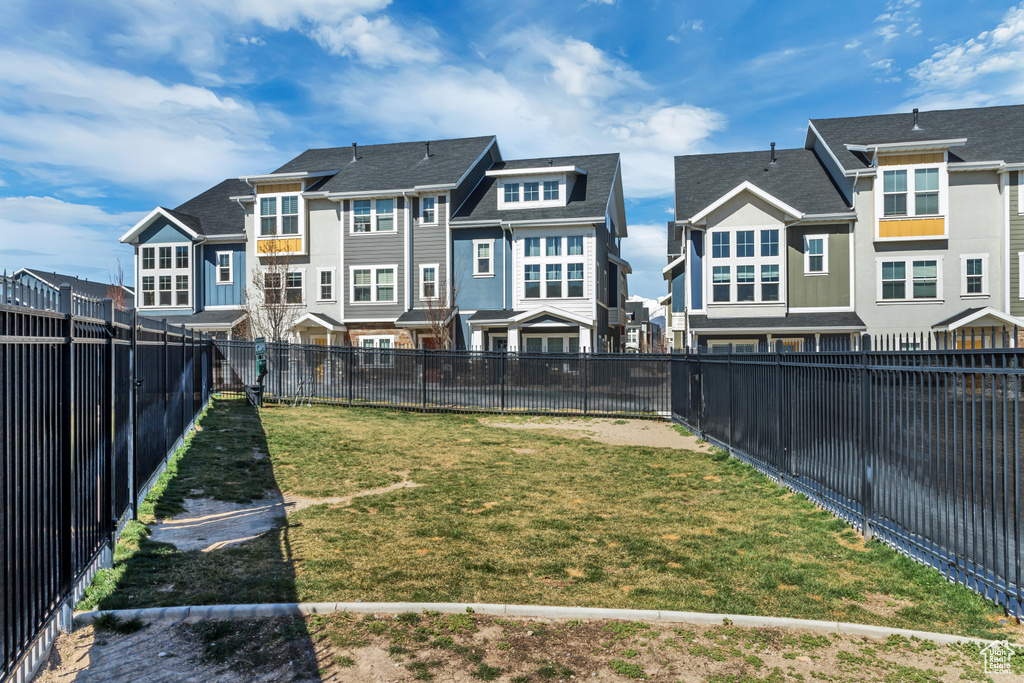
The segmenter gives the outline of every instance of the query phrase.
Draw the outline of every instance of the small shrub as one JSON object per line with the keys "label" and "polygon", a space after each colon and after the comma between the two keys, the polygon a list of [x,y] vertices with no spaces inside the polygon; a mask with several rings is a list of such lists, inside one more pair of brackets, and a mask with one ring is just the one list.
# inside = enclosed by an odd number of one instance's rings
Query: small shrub
{"label": "small shrub", "polygon": [[434,639],[431,644],[432,647],[440,649],[451,649],[454,645],[454,639],[450,636],[444,635],[446,636],[440,636]]}
{"label": "small shrub", "polygon": [[348,668],[354,666],[354,661],[351,657],[347,656],[335,655],[332,659],[335,664],[341,668]]}
{"label": "small shrub", "polygon": [[617,659],[611,661],[609,665],[613,672],[634,679],[648,678],[640,665]]}
{"label": "small shrub", "polygon": [[421,619],[421,615],[411,612],[405,612],[396,616],[395,620],[399,623],[410,625],[415,625],[420,623]]}
{"label": "small shrub", "polygon": [[491,681],[496,680],[501,673],[502,669],[488,665],[482,661],[472,673],[472,676],[486,681]]}

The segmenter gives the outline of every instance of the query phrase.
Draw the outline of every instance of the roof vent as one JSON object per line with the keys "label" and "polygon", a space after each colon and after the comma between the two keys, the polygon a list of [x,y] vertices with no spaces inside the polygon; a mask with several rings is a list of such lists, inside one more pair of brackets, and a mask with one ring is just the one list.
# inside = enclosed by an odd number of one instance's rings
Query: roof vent
{"label": "roof vent", "polygon": [[429,160],[430,154],[430,143],[428,140],[425,144],[425,153],[424,160]]}
{"label": "roof vent", "polygon": [[553,166],[553,159],[549,158],[548,163],[550,168],[551,167]]}
{"label": "roof vent", "polygon": [[777,163],[776,158],[775,149],[776,143],[771,141],[770,146],[771,150],[771,154],[770,163],[773,165]]}
{"label": "roof vent", "polygon": [[918,108],[913,108],[913,124],[912,131],[920,131],[921,129],[918,122],[919,120],[919,112]]}
{"label": "roof vent", "polygon": [[352,160],[353,162],[357,161],[357,143],[353,141],[352,146],[353,155]]}

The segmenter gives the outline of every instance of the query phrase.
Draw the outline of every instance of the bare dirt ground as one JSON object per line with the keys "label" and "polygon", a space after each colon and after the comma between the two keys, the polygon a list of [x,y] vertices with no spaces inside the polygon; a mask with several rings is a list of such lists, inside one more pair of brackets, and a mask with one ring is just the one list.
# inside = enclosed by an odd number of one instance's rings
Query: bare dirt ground
{"label": "bare dirt ground", "polygon": [[493,427],[508,429],[544,430],[554,435],[569,438],[590,438],[596,441],[613,445],[654,447],[705,452],[712,450],[710,446],[693,435],[684,435],[669,423],[650,420],[599,418],[590,419],[535,417],[507,417],[481,420],[482,424]]}
{"label": "bare dirt ground", "polygon": [[142,681],[451,681],[499,680],[520,683],[561,680],[625,681],[631,678],[658,681],[880,681],[951,682],[965,680],[1004,682],[1020,679],[1020,674],[986,675],[976,646],[942,645],[896,637],[885,640],[785,629],[744,629],[731,626],[696,626],[677,623],[518,619],[466,614],[410,614],[394,616],[345,614],[296,618],[148,624],[135,634],[118,635],[88,627],[61,637],[39,680],[44,683]]}
{"label": "bare dirt ground", "polygon": [[206,552],[239,544],[254,539],[272,528],[287,514],[320,504],[343,506],[360,497],[378,495],[405,488],[414,488],[421,485],[407,479],[389,486],[363,491],[347,496],[317,499],[288,494],[276,493],[249,504],[242,504],[206,499],[184,499],[184,513],[153,524],[150,539],[156,542],[174,544],[180,551],[199,550]]}

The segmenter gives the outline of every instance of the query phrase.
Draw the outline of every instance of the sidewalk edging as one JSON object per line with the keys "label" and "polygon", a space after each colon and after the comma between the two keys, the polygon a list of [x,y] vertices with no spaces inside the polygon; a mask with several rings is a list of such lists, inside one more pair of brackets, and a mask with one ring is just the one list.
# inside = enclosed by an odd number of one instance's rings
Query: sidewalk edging
{"label": "sidewalk edging", "polygon": [[985,645],[993,641],[970,637],[860,624],[778,617],[715,614],[660,610],[646,610],[520,605],[461,603],[418,603],[329,602],[325,603],[293,603],[193,606],[81,612],[73,619],[77,626],[89,626],[99,615],[110,614],[122,619],[161,620],[181,621],[188,618],[222,619],[229,618],[252,618],[344,613],[394,613],[432,611],[444,613],[465,613],[469,607],[477,614],[560,619],[606,619],[684,623],[699,625],[721,625],[727,620],[736,626],[748,628],[789,628],[877,638],[886,638],[895,635],[946,644],[970,642]]}

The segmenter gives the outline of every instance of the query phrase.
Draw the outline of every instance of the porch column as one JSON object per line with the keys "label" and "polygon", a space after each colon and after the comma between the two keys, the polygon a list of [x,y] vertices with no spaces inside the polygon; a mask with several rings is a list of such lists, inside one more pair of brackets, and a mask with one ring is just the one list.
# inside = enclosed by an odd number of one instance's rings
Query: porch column
{"label": "porch column", "polygon": [[483,350],[483,328],[479,327],[473,327],[471,333],[470,350]]}
{"label": "porch column", "polygon": [[507,348],[509,352],[518,352],[520,345],[520,329],[516,326],[509,326],[508,331],[508,346]]}
{"label": "porch column", "polygon": [[579,328],[579,346],[580,350],[593,351],[592,340],[592,333],[590,328],[582,325]]}

